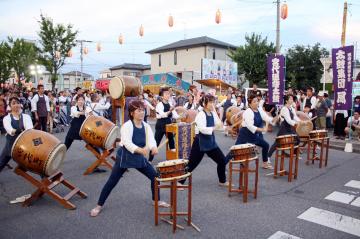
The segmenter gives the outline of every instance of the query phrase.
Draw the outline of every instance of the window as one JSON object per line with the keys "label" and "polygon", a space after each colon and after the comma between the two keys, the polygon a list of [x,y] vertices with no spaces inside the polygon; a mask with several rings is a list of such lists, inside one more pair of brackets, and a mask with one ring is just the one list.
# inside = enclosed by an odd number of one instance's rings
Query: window
{"label": "window", "polygon": [[64,81],[69,81],[69,78],[64,78]]}
{"label": "window", "polygon": [[174,65],[177,65],[177,52],[175,49],[174,54]]}
{"label": "window", "polygon": [[161,67],[161,54],[159,54],[158,59],[159,62],[158,63],[159,67]]}
{"label": "window", "polygon": [[212,54],[212,58],[215,59],[216,57],[215,49],[214,47]]}
{"label": "window", "polygon": [[76,81],[80,81],[80,78],[76,78]]}

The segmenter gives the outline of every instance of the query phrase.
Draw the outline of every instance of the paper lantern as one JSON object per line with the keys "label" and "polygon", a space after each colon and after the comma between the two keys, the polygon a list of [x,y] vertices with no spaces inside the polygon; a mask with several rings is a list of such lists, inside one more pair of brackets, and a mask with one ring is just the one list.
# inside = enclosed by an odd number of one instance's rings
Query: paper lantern
{"label": "paper lantern", "polygon": [[86,55],[89,53],[89,49],[86,47],[84,47],[83,50],[83,54]]}
{"label": "paper lantern", "polygon": [[96,48],[98,52],[100,52],[102,48],[101,45],[100,41],[99,43],[98,41]]}
{"label": "paper lantern", "polygon": [[124,38],[122,34],[120,34],[118,38],[119,45],[120,43],[122,45],[124,42]]}
{"label": "paper lantern", "polygon": [[62,54],[58,51],[55,51],[55,57],[56,59],[60,59],[61,55]]}
{"label": "paper lantern", "polygon": [[1,88],[5,87],[4,86],[3,82],[2,84],[1,82]]}
{"label": "paper lantern", "polygon": [[168,18],[168,23],[169,27],[173,27],[174,23],[172,15],[171,14]]}
{"label": "paper lantern", "polygon": [[288,7],[286,3],[284,3],[283,5],[282,3],[281,10],[281,18],[285,20],[288,16]]}
{"label": "paper lantern", "polygon": [[70,49],[67,54],[68,57],[72,57],[73,55],[72,49]]}
{"label": "paper lantern", "polygon": [[219,9],[218,9],[216,13],[215,21],[218,25],[221,21],[221,13]]}
{"label": "paper lantern", "polygon": [[142,24],[139,29],[139,34],[142,38],[144,34],[144,29]]}

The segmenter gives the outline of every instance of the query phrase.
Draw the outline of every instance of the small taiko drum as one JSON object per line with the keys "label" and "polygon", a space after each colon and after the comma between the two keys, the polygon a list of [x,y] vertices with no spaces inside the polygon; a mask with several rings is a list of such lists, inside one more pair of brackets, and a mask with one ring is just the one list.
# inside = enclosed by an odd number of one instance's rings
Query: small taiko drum
{"label": "small taiko drum", "polygon": [[300,137],[309,136],[310,131],[314,130],[313,129],[313,124],[310,120],[309,116],[305,113],[300,111],[295,112],[301,121],[297,124],[296,131],[297,133]]}
{"label": "small taiko drum", "polygon": [[314,130],[309,133],[310,139],[322,139],[327,137],[327,135],[328,131],[326,130]]}
{"label": "small taiko drum", "polygon": [[50,176],[58,171],[65,157],[66,151],[66,146],[59,141],[56,137],[46,132],[38,130],[33,129],[29,129],[24,131],[18,136],[13,145],[11,153],[12,157],[22,168],[32,172],[41,175]]}
{"label": "small taiko drum", "polygon": [[165,178],[173,178],[181,176],[185,174],[186,174],[186,165],[188,164],[188,160],[178,159],[174,159],[176,160],[171,160],[165,161],[158,163],[157,168],[160,178],[164,179]]}
{"label": "small taiko drum", "polygon": [[294,146],[296,137],[297,136],[292,134],[290,135],[283,135],[276,137],[277,146],[281,148],[288,148],[292,146]]}
{"label": "small taiko drum", "polygon": [[230,121],[231,125],[235,125],[236,124],[239,129],[241,127],[241,123],[243,119],[243,117],[242,119],[243,113],[245,111],[241,111],[237,113],[231,117]]}
{"label": "small taiko drum", "polygon": [[246,143],[247,144],[243,144],[233,145],[230,149],[231,153],[234,159],[234,161],[242,160],[246,160],[251,159],[257,156],[256,151],[256,147],[254,144]]}
{"label": "small taiko drum", "polygon": [[87,117],[83,123],[80,129],[80,135],[83,140],[88,143],[94,146],[100,147],[104,149],[111,149],[115,141],[118,137],[119,132],[119,128],[115,124],[108,120],[102,117],[92,115]]}
{"label": "small taiko drum", "polygon": [[187,123],[193,123],[195,120],[196,116],[198,112],[197,110],[193,110],[189,109],[190,110],[186,110],[185,115],[186,116],[182,118],[181,121]]}
{"label": "small taiko drum", "polygon": [[112,98],[114,99],[118,99],[124,96],[129,97],[133,97],[137,96],[141,94],[143,89],[142,86],[140,79],[132,76],[115,76],[117,77],[113,77],[110,81],[109,88],[109,92]]}
{"label": "small taiko drum", "polygon": [[226,121],[228,125],[232,125],[232,124],[231,120],[233,116],[240,112],[242,110],[238,107],[236,106],[232,106],[230,107],[225,111],[227,112],[223,112],[226,114]]}

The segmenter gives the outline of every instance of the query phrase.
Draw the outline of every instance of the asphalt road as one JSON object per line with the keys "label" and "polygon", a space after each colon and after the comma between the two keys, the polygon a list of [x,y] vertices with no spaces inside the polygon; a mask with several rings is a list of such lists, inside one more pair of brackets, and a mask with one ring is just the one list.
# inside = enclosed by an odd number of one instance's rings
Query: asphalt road
{"label": "asphalt road", "polygon": [[[76,140],[68,152],[62,168],[66,178],[88,194],[87,200],[76,196],[71,201],[77,206],[77,210],[67,210],[46,195],[26,209],[19,204],[9,204],[10,200],[25,194],[32,193],[36,188],[7,168],[0,173],[0,239],[21,238],[150,238],[267,238],[291,238],[290,234],[300,238],[360,238],[360,186],[360,161],[360,155],[330,150],[328,167],[319,169],[318,164],[306,166],[304,160],[300,161],[298,179],[288,184],[286,176],[276,179],[265,175],[273,171],[260,169],[258,196],[256,200],[249,196],[249,203],[243,204],[241,195],[235,194],[229,198],[226,188],[219,187],[216,172],[216,164],[206,156],[193,174],[193,221],[201,230],[201,234],[185,224],[181,217],[178,222],[185,226],[185,230],[179,230],[172,236],[171,226],[161,221],[158,227],[154,225],[154,211],[151,201],[150,182],[133,168],[123,177],[106,202],[104,209],[98,217],[92,219],[88,213],[96,204],[100,192],[110,173],[98,173],[87,176],[82,175],[86,168],[96,159],[85,147],[85,143]],[[234,143],[233,139],[218,131],[216,136],[218,143],[225,154]],[[179,191],[178,196],[178,208],[185,208],[187,193]],[[154,161],[164,160],[165,153],[163,149]],[[163,190],[161,196],[166,202],[169,198],[169,193]],[[64,195],[69,191],[60,187],[55,190]],[[266,134],[268,142],[274,141],[274,134]],[[329,200],[324,198],[336,191],[335,199]],[[353,187],[343,186],[351,180],[356,180]],[[64,141],[65,133],[55,134],[60,140]],[[4,146],[4,136],[0,136],[0,144]],[[320,214],[315,212],[321,208]],[[346,194],[351,200],[347,201]],[[280,232],[286,233],[283,237]]]}

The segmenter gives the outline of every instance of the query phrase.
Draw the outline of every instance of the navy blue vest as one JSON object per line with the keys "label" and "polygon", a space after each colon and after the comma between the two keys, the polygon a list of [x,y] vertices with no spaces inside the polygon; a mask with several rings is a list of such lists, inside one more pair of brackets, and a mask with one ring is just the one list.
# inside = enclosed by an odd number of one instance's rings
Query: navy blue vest
{"label": "navy blue vest", "polygon": [[[212,150],[218,147],[216,143],[215,138],[214,132],[212,132],[212,135],[206,135],[199,132],[198,137],[199,137],[199,141],[200,151],[204,152]],[[209,116],[204,110],[203,112],[205,113],[206,117],[206,127],[213,127],[215,126],[214,119],[212,112],[211,111]]]}

